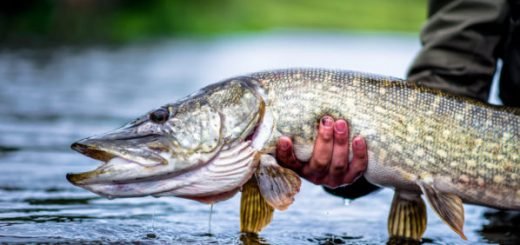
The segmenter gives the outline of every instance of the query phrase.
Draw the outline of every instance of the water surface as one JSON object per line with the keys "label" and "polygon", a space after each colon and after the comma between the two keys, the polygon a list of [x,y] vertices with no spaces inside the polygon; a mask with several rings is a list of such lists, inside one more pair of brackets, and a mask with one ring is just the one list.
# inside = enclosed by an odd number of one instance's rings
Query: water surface
{"label": "water surface", "polygon": [[[235,75],[267,69],[291,67],[318,67],[352,69],[402,77],[419,46],[416,36],[369,35],[314,33],[273,33],[250,36],[237,36],[209,39],[186,39],[166,40],[113,47],[97,46],[76,48],[64,47],[42,50],[20,49],[0,52],[0,242],[20,243],[35,242],[60,243],[128,242],[194,244],[262,243],[267,244],[379,244],[387,242],[386,219],[392,195],[391,190],[385,190],[345,205],[342,199],[326,194],[320,187],[304,182],[294,204],[286,212],[277,212],[271,225],[263,231],[259,237],[243,237],[238,232],[239,197],[214,205],[211,229],[208,223],[210,207],[193,201],[174,198],[140,198],[108,200],[73,186],[66,181],[64,174],[92,169],[97,163],[69,149],[70,143],[78,139],[113,129],[152,109],[180,98],[207,84]],[[518,243],[519,229],[511,224],[520,222],[517,216],[484,208],[466,205],[465,231],[470,243]],[[459,244],[464,242],[429,210],[428,228],[425,237],[425,244]]]}

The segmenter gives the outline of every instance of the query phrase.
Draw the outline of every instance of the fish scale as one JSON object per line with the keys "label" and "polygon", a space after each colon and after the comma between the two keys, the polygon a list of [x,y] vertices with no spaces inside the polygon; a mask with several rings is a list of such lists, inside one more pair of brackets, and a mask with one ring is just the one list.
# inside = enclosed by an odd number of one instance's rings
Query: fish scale
{"label": "fish scale", "polygon": [[95,170],[67,175],[67,179],[74,184],[98,194],[109,197],[174,196],[210,203],[226,200],[242,190],[240,216],[242,232],[259,232],[269,224],[275,209],[283,211],[292,204],[301,184],[300,178],[294,171],[281,167],[275,158],[275,148],[280,135],[292,137],[295,156],[302,161],[308,161],[311,157],[320,119],[325,115],[348,119],[350,126],[351,137],[362,134],[368,145],[368,165],[364,175],[373,184],[393,188],[395,192],[388,220],[388,230],[391,240],[401,238],[420,241],[426,228],[426,207],[421,194],[439,217],[464,239],[464,202],[509,209],[520,209],[519,109],[493,106],[467,98],[452,95],[400,79],[358,72],[317,69],[291,69],[262,72],[232,78],[208,86],[196,93],[143,115],[137,120],[111,132],[81,140],[73,144],[72,148],[86,155],[104,162]]}
{"label": "fish scale", "polygon": [[[498,207],[520,207],[520,183],[519,179],[520,167],[518,156],[520,139],[519,133],[520,115],[519,109],[492,106],[470,99],[451,95],[399,79],[363,73],[314,69],[295,69],[253,73],[252,77],[258,79],[268,97],[268,110],[271,110],[276,121],[276,131],[268,143],[274,146],[279,135],[291,136],[297,147],[312,147],[316,134],[316,126],[322,116],[327,114],[337,118],[347,118],[351,127],[351,136],[361,134],[366,138],[370,157],[370,162],[400,170],[403,174],[389,183],[378,183],[377,175],[373,180],[376,184],[396,186],[410,186],[410,176],[423,177],[442,177],[445,185],[452,189],[465,201]],[[303,130],[312,125],[312,130]]]}

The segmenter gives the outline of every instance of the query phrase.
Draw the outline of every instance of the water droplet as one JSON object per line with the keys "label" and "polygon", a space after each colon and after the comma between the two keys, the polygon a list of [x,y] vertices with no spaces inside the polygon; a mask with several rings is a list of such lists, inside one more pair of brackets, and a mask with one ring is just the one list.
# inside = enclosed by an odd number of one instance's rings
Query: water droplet
{"label": "water droplet", "polygon": [[[153,210],[152,215],[152,233],[156,232],[155,231],[155,224],[156,208],[154,207],[152,207],[152,212]],[[149,234],[151,234],[150,232]]]}
{"label": "water droplet", "polygon": [[210,211],[209,215],[208,228],[208,234],[211,235],[211,224],[212,218],[213,208],[213,204],[210,204]]}
{"label": "water droplet", "polygon": [[352,204],[352,200],[350,199],[344,199],[344,206],[350,206]]}

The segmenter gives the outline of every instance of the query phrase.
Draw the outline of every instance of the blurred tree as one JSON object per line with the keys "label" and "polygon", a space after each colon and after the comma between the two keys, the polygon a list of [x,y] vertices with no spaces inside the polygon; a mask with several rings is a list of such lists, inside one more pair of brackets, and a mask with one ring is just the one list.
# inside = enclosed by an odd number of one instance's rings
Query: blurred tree
{"label": "blurred tree", "polygon": [[0,39],[6,41],[27,43],[43,41],[70,42],[109,41],[123,41],[154,37],[161,37],[175,35],[208,35],[237,32],[247,32],[280,28],[295,29],[389,31],[417,32],[426,16],[426,0],[367,0],[363,1],[347,0],[329,0],[325,1],[309,0],[223,0],[219,1],[207,0],[151,0],[147,1],[131,0],[5,0],[0,2]]}

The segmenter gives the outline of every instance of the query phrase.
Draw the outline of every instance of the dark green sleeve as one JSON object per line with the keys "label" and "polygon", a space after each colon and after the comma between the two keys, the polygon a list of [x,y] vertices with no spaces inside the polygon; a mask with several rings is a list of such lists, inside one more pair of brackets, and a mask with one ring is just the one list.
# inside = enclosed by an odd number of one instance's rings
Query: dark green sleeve
{"label": "dark green sleeve", "polygon": [[499,91],[499,95],[504,105],[520,107],[520,0],[509,0],[511,12],[511,14],[508,20],[508,31],[502,58],[503,62],[502,70],[500,76]]}
{"label": "dark green sleeve", "polygon": [[369,182],[362,176],[350,185],[337,188],[333,189],[332,188],[324,187],[325,191],[333,195],[347,199],[353,200],[364,196],[369,194],[375,191],[380,189],[380,187],[374,185]]}
{"label": "dark green sleeve", "polygon": [[502,51],[504,37],[507,32],[507,23],[509,16],[509,3],[505,0],[429,0],[428,20],[421,33],[422,48],[416,57],[408,73],[408,80],[417,81],[431,87],[439,88],[453,93],[473,97],[484,101],[488,100],[490,88],[498,57]]}

